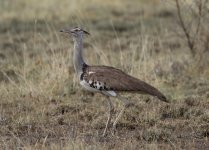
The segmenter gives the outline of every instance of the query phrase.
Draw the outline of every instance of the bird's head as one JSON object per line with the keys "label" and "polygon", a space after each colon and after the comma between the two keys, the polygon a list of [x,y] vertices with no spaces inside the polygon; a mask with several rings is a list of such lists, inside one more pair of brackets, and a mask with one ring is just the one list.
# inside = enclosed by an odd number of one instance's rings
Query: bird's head
{"label": "bird's head", "polygon": [[85,34],[89,35],[91,34],[86,31],[80,28],[76,27],[75,28],[69,29],[63,29],[59,31],[61,32],[71,34],[74,38],[78,38],[83,36]]}

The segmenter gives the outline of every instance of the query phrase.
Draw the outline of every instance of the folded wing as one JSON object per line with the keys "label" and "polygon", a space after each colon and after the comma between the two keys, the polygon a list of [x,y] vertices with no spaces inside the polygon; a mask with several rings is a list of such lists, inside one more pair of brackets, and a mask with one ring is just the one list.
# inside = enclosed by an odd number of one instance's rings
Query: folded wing
{"label": "folded wing", "polygon": [[119,91],[136,92],[147,94],[158,97],[161,100],[167,102],[166,97],[158,90],[154,87],[141,80],[140,80],[129,75],[118,69],[112,67],[104,66],[89,66],[85,68],[86,76],[84,77],[87,82],[89,81],[92,82],[99,82],[104,85],[106,89],[105,90],[115,91]]}

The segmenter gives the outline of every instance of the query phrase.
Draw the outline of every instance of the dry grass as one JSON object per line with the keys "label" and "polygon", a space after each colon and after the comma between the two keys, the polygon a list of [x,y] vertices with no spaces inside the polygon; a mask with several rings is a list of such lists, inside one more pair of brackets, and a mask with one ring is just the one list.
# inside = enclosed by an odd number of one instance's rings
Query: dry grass
{"label": "dry grass", "polygon": [[[191,148],[202,149],[209,148],[208,136],[209,132],[209,76],[208,62],[203,60],[198,62],[192,57],[176,21],[175,2],[164,2],[163,6],[160,0],[140,1],[129,2],[128,0],[102,1],[92,0],[88,2],[81,0],[73,0],[57,1],[43,0],[38,3],[34,0],[29,1],[23,0],[16,1],[10,0],[2,0],[0,4],[1,21],[0,32],[0,143],[1,149],[187,149]],[[128,108],[118,125],[118,133],[113,137],[110,131],[106,138],[101,137],[107,117],[106,113],[107,105],[104,97],[99,94],[93,94],[80,90],[72,65],[72,42],[67,36],[59,34],[59,29],[68,26],[82,26],[93,34],[85,39],[85,59],[90,64],[102,64],[109,65],[119,68],[136,77],[146,81],[159,88],[171,100],[170,104],[163,103],[152,97],[132,94],[124,94],[136,104]],[[121,104],[113,99],[115,108],[114,115],[119,111]]]}

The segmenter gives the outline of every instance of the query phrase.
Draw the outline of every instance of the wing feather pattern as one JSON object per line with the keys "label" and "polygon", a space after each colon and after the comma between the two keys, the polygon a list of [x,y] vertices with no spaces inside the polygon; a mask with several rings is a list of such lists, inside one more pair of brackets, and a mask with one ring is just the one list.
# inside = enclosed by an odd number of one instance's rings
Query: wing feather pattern
{"label": "wing feather pattern", "polygon": [[167,100],[165,96],[158,90],[156,88],[141,80],[133,77],[129,75],[118,69],[112,67],[104,66],[87,66],[85,69],[85,71],[87,75],[83,78],[87,81],[95,82],[94,81],[100,82],[105,85],[106,90],[114,91],[118,91],[137,92],[147,94],[158,97],[161,100],[167,102]]}

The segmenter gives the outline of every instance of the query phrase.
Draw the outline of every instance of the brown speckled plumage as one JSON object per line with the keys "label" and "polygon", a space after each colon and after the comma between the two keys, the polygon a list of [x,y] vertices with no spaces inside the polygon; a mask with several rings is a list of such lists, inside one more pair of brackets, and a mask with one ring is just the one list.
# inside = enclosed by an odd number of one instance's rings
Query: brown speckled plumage
{"label": "brown speckled plumage", "polygon": [[[106,66],[86,66],[83,71],[85,72],[80,76],[83,76],[83,80],[84,80],[87,82],[92,81],[93,83],[96,82],[103,83],[105,86],[106,87],[102,90],[112,90],[116,92],[135,92],[143,94],[150,94],[150,95],[158,97],[159,99],[163,101],[167,101],[165,96],[162,93],[152,86],[143,81],[131,76],[120,70],[112,67]],[[89,73],[89,72],[93,72],[94,73]]]}

